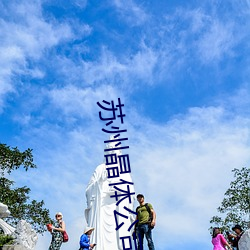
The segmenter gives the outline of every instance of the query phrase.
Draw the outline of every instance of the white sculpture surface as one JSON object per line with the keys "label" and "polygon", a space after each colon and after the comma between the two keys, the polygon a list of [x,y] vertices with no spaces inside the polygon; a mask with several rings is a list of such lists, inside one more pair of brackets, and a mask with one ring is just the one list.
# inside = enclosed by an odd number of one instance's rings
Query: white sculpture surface
{"label": "white sculpture surface", "polygon": [[10,215],[10,211],[8,210],[8,206],[2,203],[0,203],[0,227],[4,232],[4,234],[9,235],[11,235],[15,230],[15,228],[6,223],[2,218],[5,218],[9,216]]}
{"label": "white sculpture surface", "polygon": [[4,218],[9,216],[10,215],[10,211],[8,210],[8,206],[0,202],[0,218]]}
{"label": "white sculpture surface", "polygon": [[15,240],[15,244],[19,245],[22,248],[26,250],[34,250],[38,237],[36,233],[32,228],[30,224],[23,220],[19,221],[16,228],[13,227],[8,224],[3,220],[1,218],[4,218],[9,216],[10,215],[10,211],[8,210],[8,206],[2,203],[0,203],[0,227],[4,230],[4,234],[11,235],[12,235]]}
{"label": "white sculpture surface", "polygon": [[250,229],[248,229],[248,231],[247,229],[241,237],[238,244],[239,246],[239,250],[250,250]]}
{"label": "white sculpture surface", "polygon": [[15,240],[17,244],[24,246],[25,249],[28,250],[34,250],[38,239],[38,237],[34,229],[32,229],[31,225],[24,220],[20,220],[17,225],[16,230],[14,234]]}
{"label": "white sculpture surface", "polygon": [[[110,183],[119,183],[122,179],[129,182],[133,182],[130,173],[121,174],[120,177],[112,178],[108,178],[106,167],[108,167],[103,163],[96,168],[92,176],[86,189],[87,208],[85,211],[85,216],[88,226],[96,228],[91,235],[91,243],[97,243],[95,250],[111,250],[109,249],[119,250],[123,249],[120,237],[129,236],[132,234],[133,229],[128,233],[128,229],[134,220],[133,215],[124,209],[124,206],[133,211],[133,205],[135,197],[133,194],[132,203],[129,203],[129,199],[127,198],[120,202],[120,205],[116,206],[116,198],[110,198],[110,196],[115,194],[115,190],[120,194],[122,193],[114,189],[114,186],[109,186]],[[115,210],[129,218],[127,219],[117,215],[118,225],[123,222],[124,222],[123,226],[116,231],[116,226],[114,212]],[[116,154],[117,156],[121,155],[121,151],[117,150],[110,151],[106,151],[110,154]],[[127,184],[122,184],[116,187],[118,187],[123,190],[127,190]],[[112,142],[107,145],[108,148],[115,148],[115,143]],[[134,186],[129,184],[131,193],[134,192]],[[110,139],[114,139],[112,136]]]}

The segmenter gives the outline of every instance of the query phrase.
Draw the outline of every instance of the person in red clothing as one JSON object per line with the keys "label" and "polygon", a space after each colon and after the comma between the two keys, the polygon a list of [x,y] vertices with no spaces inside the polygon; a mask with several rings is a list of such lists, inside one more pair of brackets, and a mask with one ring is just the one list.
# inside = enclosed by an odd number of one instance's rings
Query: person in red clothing
{"label": "person in red clothing", "polygon": [[61,212],[57,212],[55,216],[57,221],[56,222],[54,226],[53,225],[49,225],[47,226],[52,236],[51,244],[50,245],[49,250],[60,250],[63,240],[63,234],[62,234],[65,230],[65,222],[62,220],[63,216]]}
{"label": "person in red clothing", "polygon": [[227,249],[225,247],[226,245],[229,249],[233,249],[232,248],[228,243],[221,232],[220,228],[216,227],[213,230],[212,241],[213,247],[214,245],[213,250],[223,250]]}

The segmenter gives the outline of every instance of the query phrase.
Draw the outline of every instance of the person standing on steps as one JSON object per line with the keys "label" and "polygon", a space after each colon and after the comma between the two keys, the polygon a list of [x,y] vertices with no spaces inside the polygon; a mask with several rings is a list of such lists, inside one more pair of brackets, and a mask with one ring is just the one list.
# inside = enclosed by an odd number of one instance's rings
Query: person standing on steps
{"label": "person standing on steps", "polygon": [[91,249],[91,250],[95,247],[96,243],[90,243],[90,236],[94,229],[93,227],[86,227],[84,231],[84,232],[80,238],[80,249],[78,250],[87,250]]}
{"label": "person standing on steps", "polygon": [[228,247],[228,249],[232,250],[232,247],[231,246],[226,240],[221,232],[220,228],[216,227],[214,228],[213,229],[212,242],[213,246],[213,250],[226,250],[225,246],[226,247]]}
{"label": "person standing on steps", "polygon": [[235,246],[236,246],[235,249],[239,250],[239,248],[238,243],[240,239],[244,232],[241,226],[240,225],[236,225],[231,229],[237,234],[231,234],[232,237],[233,235]]}
{"label": "person standing on steps", "polygon": [[136,219],[138,221],[135,226],[135,232],[137,237],[138,243],[138,250],[143,250],[143,245],[144,235],[145,235],[148,245],[148,249],[151,250],[155,250],[153,241],[152,236],[152,230],[154,227],[156,223],[156,214],[154,210],[152,205],[149,203],[145,203],[143,194],[138,194],[137,197],[137,201],[139,202],[139,206],[136,209],[137,214]]}
{"label": "person standing on steps", "polygon": [[52,240],[50,245],[49,250],[60,250],[63,240],[63,234],[62,234],[66,229],[65,222],[62,220],[63,216],[61,212],[57,212],[55,216],[57,221],[53,227],[52,225],[50,231],[52,235]]}

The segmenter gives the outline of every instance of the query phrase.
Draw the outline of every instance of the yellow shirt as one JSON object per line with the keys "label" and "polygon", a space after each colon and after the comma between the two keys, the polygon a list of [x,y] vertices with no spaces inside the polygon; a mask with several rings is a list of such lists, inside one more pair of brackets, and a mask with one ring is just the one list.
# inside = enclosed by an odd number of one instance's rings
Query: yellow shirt
{"label": "yellow shirt", "polygon": [[[136,211],[137,213],[137,217],[139,221],[138,224],[143,224],[148,223],[149,219],[149,214],[145,205],[145,204],[142,206],[137,207]],[[149,208],[151,209],[149,210],[153,209],[152,205],[149,203],[147,203]]]}

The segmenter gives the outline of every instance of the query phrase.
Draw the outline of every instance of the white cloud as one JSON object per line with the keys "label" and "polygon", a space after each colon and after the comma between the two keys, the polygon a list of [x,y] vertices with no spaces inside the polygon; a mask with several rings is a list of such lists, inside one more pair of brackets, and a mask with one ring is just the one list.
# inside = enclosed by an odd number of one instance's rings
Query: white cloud
{"label": "white cloud", "polygon": [[14,6],[9,6],[9,9],[12,13],[12,19],[8,20],[1,20],[1,37],[4,42],[1,43],[2,47],[9,46],[16,46],[22,51],[25,56],[34,58],[38,58],[41,56],[45,49],[53,46],[57,44],[62,40],[71,38],[73,35],[70,27],[66,24],[57,24],[50,20],[50,22],[46,21],[42,15],[42,10],[40,4],[35,3],[29,4],[22,2]]}
{"label": "white cloud", "polygon": [[180,65],[183,67],[189,67],[189,63],[197,60],[209,65],[218,63],[226,58],[234,57],[236,46],[241,42],[244,35],[242,35],[243,31],[236,30],[236,27],[239,27],[237,20],[232,18],[228,19],[215,11],[211,11],[201,6],[200,8],[187,9],[179,8],[171,15],[165,16],[165,22],[161,22],[159,25],[160,29],[159,33],[161,39],[159,43],[163,50],[167,50],[168,54],[170,54],[174,65],[174,69]]}
{"label": "white cloud", "polygon": [[[233,95],[226,99],[227,105],[237,113],[240,114],[247,114],[249,113],[249,109],[248,109],[250,102],[250,92],[249,83],[243,83],[242,86],[235,91],[234,95]],[[220,102],[223,103],[225,102],[224,98],[221,98]]]}
{"label": "white cloud", "polygon": [[198,49],[198,51],[201,57],[200,59],[205,63],[209,63],[213,61],[214,60],[219,61],[226,56],[232,56],[233,48],[235,45],[237,41],[236,37],[234,35],[234,30],[232,25],[220,23],[221,22],[215,20],[211,24],[211,25],[206,31],[200,38],[197,43]]}
{"label": "white cloud", "polygon": [[72,117],[77,117],[92,118],[98,114],[96,111],[97,109],[97,101],[101,102],[107,98],[107,97],[113,99],[117,97],[116,89],[109,85],[102,85],[95,89],[89,87],[85,88],[76,87],[72,85],[69,85],[64,88],[60,89],[54,89],[49,92],[48,95],[51,100],[52,104],[54,108],[58,108],[62,111],[64,115]]}
{"label": "white cloud", "polygon": [[192,11],[190,11],[186,13],[186,16],[190,18],[191,23],[191,31],[194,33],[198,32],[198,34],[211,19],[211,16],[205,14],[202,10],[203,9],[195,9]]}
{"label": "white cloud", "polygon": [[111,81],[113,82],[116,76],[121,74],[126,71],[126,65],[125,65],[118,61],[118,59],[109,51],[105,48],[103,48],[99,60],[95,62],[88,62],[84,61],[82,62],[83,66],[83,70],[82,74],[84,74],[83,76],[86,83],[91,84],[100,82]]}
{"label": "white cloud", "polygon": [[141,79],[148,83],[152,84],[155,78],[154,77],[154,72],[155,68],[159,62],[159,57],[158,52],[154,51],[153,49],[148,47],[144,44],[142,44],[142,46],[141,50],[136,53],[131,59],[128,63],[128,74],[133,80],[133,78],[137,79]]}
{"label": "white cloud", "polygon": [[156,66],[158,58],[158,54],[152,49],[148,47],[142,42],[141,45],[141,49],[134,54],[129,56],[125,55],[119,58],[117,57],[110,51],[103,47],[100,57],[97,61],[91,62],[83,61],[83,70],[81,71],[83,75],[84,82],[88,84],[103,83],[107,82],[111,83],[115,83],[119,85],[123,85],[123,89],[124,88],[128,89],[132,82],[137,82],[141,81],[149,83],[149,84],[153,82],[154,70]]}
{"label": "white cloud", "polygon": [[130,26],[138,26],[143,24],[147,21],[148,17],[147,13],[144,11],[142,7],[136,4],[133,0],[129,0],[125,2],[120,0],[113,0],[113,4],[114,4],[116,8],[119,13],[119,17],[120,15],[124,20],[130,24]]}
{"label": "white cloud", "polygon": [[[5,93],[15,90],[14,84],[18,84],[13,82],[13,78],[16,74],[21,75],[25,75],[29,74],[35,78],[40,78],[44,76],[43,72],[35,66],[30,66],[28,60],[32,59],[34,64],[40,58],[44,55],[46,49],[50,48],[58,44],[60,42],[72,38],[73,34],[71,31],[70,26],[66,24],[57,24],[52,21],[49,22],[43,18],[41,6],[39,2],[28,3],[24,1],[15,4],[11,3],[4,5],[2,11],[11,14],[8,18],[4,18],[0,19],[1,30],[0,35],[1,42],[0,49],[0,81],[1,85],[0,94],[2,98]],[[1,109],[4,103],[0,103]]]}
{"label": "white cloud", "polygon": [[85,8],[87,4],[87,0],[74,0],[74,4],[80,8],[83,9]]}
{"label": "white cloud", "polygon": [[[184,242],[193,241],[200,241],[197,239],[207,239],[210,218],[217,213],[216,209],[220,204],[224,193],[229,186],[232,176],[231,170],[234,168],[240,168],[248,165],[250,159],[249,154],[250,147],[249,142],[249,138],[250,134],[249,127],[250,120],[236,118],[228,121],[226,111],[220,108],[210,108],[201,108],[191,109],[189,113],[183,117],[179,117],[163,126],[143,122],[141,131],[135,131],[136,143],[132,145],[130,153],[132,159],[133,175],[137,190],[136,191],[140,193],[145,193],[147,201],[153,203],[157,212],[158,223],[160,230],[167,234],[171,233],[171,237],[168,241],[170,245],[175,245],[180,235]],[[156,236],[159,246],[164,243],[164,240]],[[196,234],[194,235],[188,228],[195,228]],[[141,121],[136,121],[137,125]],[[134,138],[130,138],[132,142]]]}

